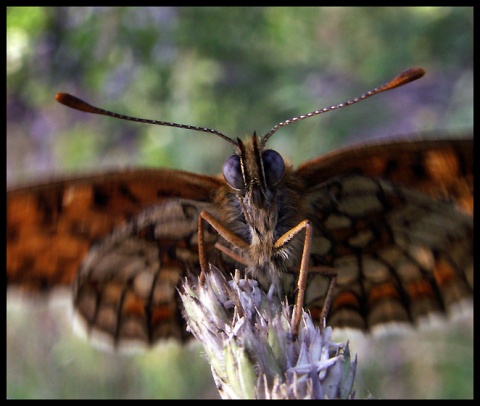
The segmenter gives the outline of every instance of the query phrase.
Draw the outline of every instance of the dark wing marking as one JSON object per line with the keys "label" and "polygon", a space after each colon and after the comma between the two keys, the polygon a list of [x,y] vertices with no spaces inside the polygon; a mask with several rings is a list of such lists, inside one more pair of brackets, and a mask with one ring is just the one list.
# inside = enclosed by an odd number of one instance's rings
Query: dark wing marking
{"label": "dark wing marking", "polygon": [[92,244],[99,241],[128,220],[150,206],[177,198],[190,199],[200,202],[210,202],[218,188],[224,182],[218,178],[171,170],[153,169],[137,169],[120,171],[99,175],[65,179],[53,182],[14,189],[7,192],[7,286],[13,286],[32,291],[46,291],[56,286],[67,286],[71,284],[80,265]]}

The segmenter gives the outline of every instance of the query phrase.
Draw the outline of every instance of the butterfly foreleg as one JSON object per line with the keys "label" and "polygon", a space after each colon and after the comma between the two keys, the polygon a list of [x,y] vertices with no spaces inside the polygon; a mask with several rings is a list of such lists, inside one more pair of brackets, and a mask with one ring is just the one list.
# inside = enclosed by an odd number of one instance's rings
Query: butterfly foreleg
{"label": "butterfly foreleg", "polygon": [[307,280],[309,259],[312,241],[312,226],[310,220],[304,220],[288,231],[279,238],[275,243],[274,248],[279,249],[286,245],[294,237],[303,230],[305,230],[305,236],[297,286],[297,297],[292,320],[292,331],[295,336],[298,334],[304,301]]}
{"label": "butterfly foreleg", "polygon": [[[204,233],[205,231],[205,221],[216,230],[220,236],[230,243],[242,249],[248,249],[249,244],[232,232],[217,220],[207,211],[202,211],[198,218],[198,240],[199,260],[201,268],[200,282],[203,282],[205,273],[208,268],[207,253],[206,253]],[[243,259],[227,248],[217,243],[215,247],[228,255],[238,262],[243,263]]]}
{"label": "butterfly foreleg", "polygon": [[325,322],[328,313],[336,282],[336,272],[334,268],[328,267],[315,267],[309,268],[309,260],[312,242],[312,226],[309,220],[304,220],[280,237],[275,244],[275,249],[279,249],[286,245],[292,238],[305,229],[305,237],[302,254],[297,285],[297,295],[294,313],[292,319],[292,331],[295,336],[298,334],[306,291],[307,277],[309,272],[320,273],[331,278],[327,295],[323,306],[320,320],[323,326]]}

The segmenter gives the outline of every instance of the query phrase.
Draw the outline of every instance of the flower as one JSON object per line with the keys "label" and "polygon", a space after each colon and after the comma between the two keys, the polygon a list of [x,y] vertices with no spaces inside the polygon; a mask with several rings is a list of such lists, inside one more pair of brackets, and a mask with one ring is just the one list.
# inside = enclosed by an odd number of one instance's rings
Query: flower
{"label": "flower", "polygon": [[187,278],[180,293],[184,306],[188,328],[202,344],[209,360],[216,385],[223,398],[315,399],[350,398],[354,396],[353,389],[357,360],[350,361],[348,343],[335,343],[331,341],[332,327],[317,327],[307,312],[303,311],[298,337],[293,336],[291,325],[291,305],[280,300],[272,287],[265,293],[254,279],[240,279],[238,272],[229,282],[219,269],[212,266],[203,283],[196,281],[195,285]]}

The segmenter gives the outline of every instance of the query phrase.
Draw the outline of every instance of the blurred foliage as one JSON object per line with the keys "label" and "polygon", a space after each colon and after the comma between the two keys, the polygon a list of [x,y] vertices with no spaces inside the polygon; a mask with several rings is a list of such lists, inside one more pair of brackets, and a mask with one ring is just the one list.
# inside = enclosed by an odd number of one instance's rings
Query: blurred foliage
{"label": "blurred foliage", "polygon": [[[427,70],[427,76],[414,83],[346,109],[285,127],[272,138],[270,145],[292,160],[296,165],[340,146],[365,140],[429,131],[431,136],[440,137],[445,132],[471,131],[473,127],[473,8],[450,7],[358,8],[251,7],[247,8],[160,7],[152,8],[110,7],[8,7],[7,12],[7,185],[54,175],[137,165],[162,166],[204,173],[218,173],[232,147],[214,136],[166,127],[146,126],[77,112],[55,103],[54,94],[61,91],[72,93],[96,105],[129,115],[215,128],[235,138],[257,132],[263,134],[277,123],[293,116],[351,99],[383,83],[407,67],[420,66]],[[52,384],[61,389],[56,377],[25,371],[35,358],[16,339],[24,333],[10,330],[11,316],[8,312],[7,356],[7,397],[83,397],[79,392],[46,391],[45,385]],[[124,376],[113,390],[102,395],[92,390],[89,381],[83,396],[112,397],[125,391],[125,397],[186,397],[197,396],[186,392],[154,393],[148,389],[128,393]],[[135,359],[116,366],[112,370],[134,369],[134,384],[142,388],[157,366]],[[423,396],[471,397],[471,386],[460,393],[428,393]],[[95,361],[102,356],[92,355],[91,377],[108,374]],[[59,368],[60,374],[78,380],[68,367]],[[150,372],[138,372],[137,365],[146,364]],[[44,355],[39,364],[57,362]],[[168,389],[178,386],[178,375],[176,383],[164,383]],[[75,359],[69,366],[79,369]],[[45,330],[56,321],[50,318]],[[109,357],[105,364],[118,362]],[[412,396],[423,397],[421,390]],[[10,356],[12,343],[16,351]],[[395,396],[412,397],[410,393]]]}
{"label": "blurred foliage", "polygon": [[[270,143],[297,164],[349,142],[421,131],[471,129],[473,125],[473,10],[468,8],[194,8],[12,8],[7,9],[7,165],[9,183],[39,173],[137,164],[174,167],[198,172],[217,173],[231,146],[206,134],[134,124],[74,112],[55,103],[53,97],[57,91],[67,91],[98,105],[126,114],[215,128],[234,137],[267,132],[274,124],[287,118],[352,98],[384,82],[407,67],[422,66],[429,72],[425,78],[389,95],[382,95],[360,105],[284,128]],[[197,141],[209,152],[209,159],[199,152]]]}

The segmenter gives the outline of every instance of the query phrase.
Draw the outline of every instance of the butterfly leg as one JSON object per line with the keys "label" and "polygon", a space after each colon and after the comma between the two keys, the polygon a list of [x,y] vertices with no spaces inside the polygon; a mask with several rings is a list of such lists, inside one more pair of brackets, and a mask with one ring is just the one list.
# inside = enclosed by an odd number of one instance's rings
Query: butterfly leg
{"label": "butterfly leg", "polygon": [[225,246],[217,242],[215,245],[215,248],[229,257],[234,260],[234,261],[244,265],[244,266],[248,266],[248,264],[245,260],[244,258],[243,258],[232,250]]}
{"label": "butterfly leg", "polygon": [[330,306],[333,295],[333,292],[336,285],[336,274],[332,274],[331,277],[330,283],[325,301],[321,311],[320,320],[321,326],[325,328],[326,326],[326,320]]}
{"label": "butterfly leg", "polygon": [[309,220],[304,220],[298,224],[298,225],[291,229],[278,239],[275,244],[275,248],[278,249],[282,247],[286,244],[296,235],[300,232],[305,229],[305,236],[297,286],[297,296],[296,303],[292,320],[292,330],[295,337],[298,333],[299,327],[300,325],[306,287],[308,271],[308,266],[312,240],[312,226]]}
{"label": "butterfly leg", "polygon": [[[205,222],[211,225],[218,233],[223,238],[230,243],[242,249],[247,249],[250,245],[228,229],[214,218],[211,214],[206,211],[202,211],[198,218],[198,241],[199,259],[201,270],[200,281],[203,282],[205,273],[208,268],[208,264],[206,252],[204,234]],[[239,257],[234,253],[229,250],[234,255],[232,258],[236,260]]]}

